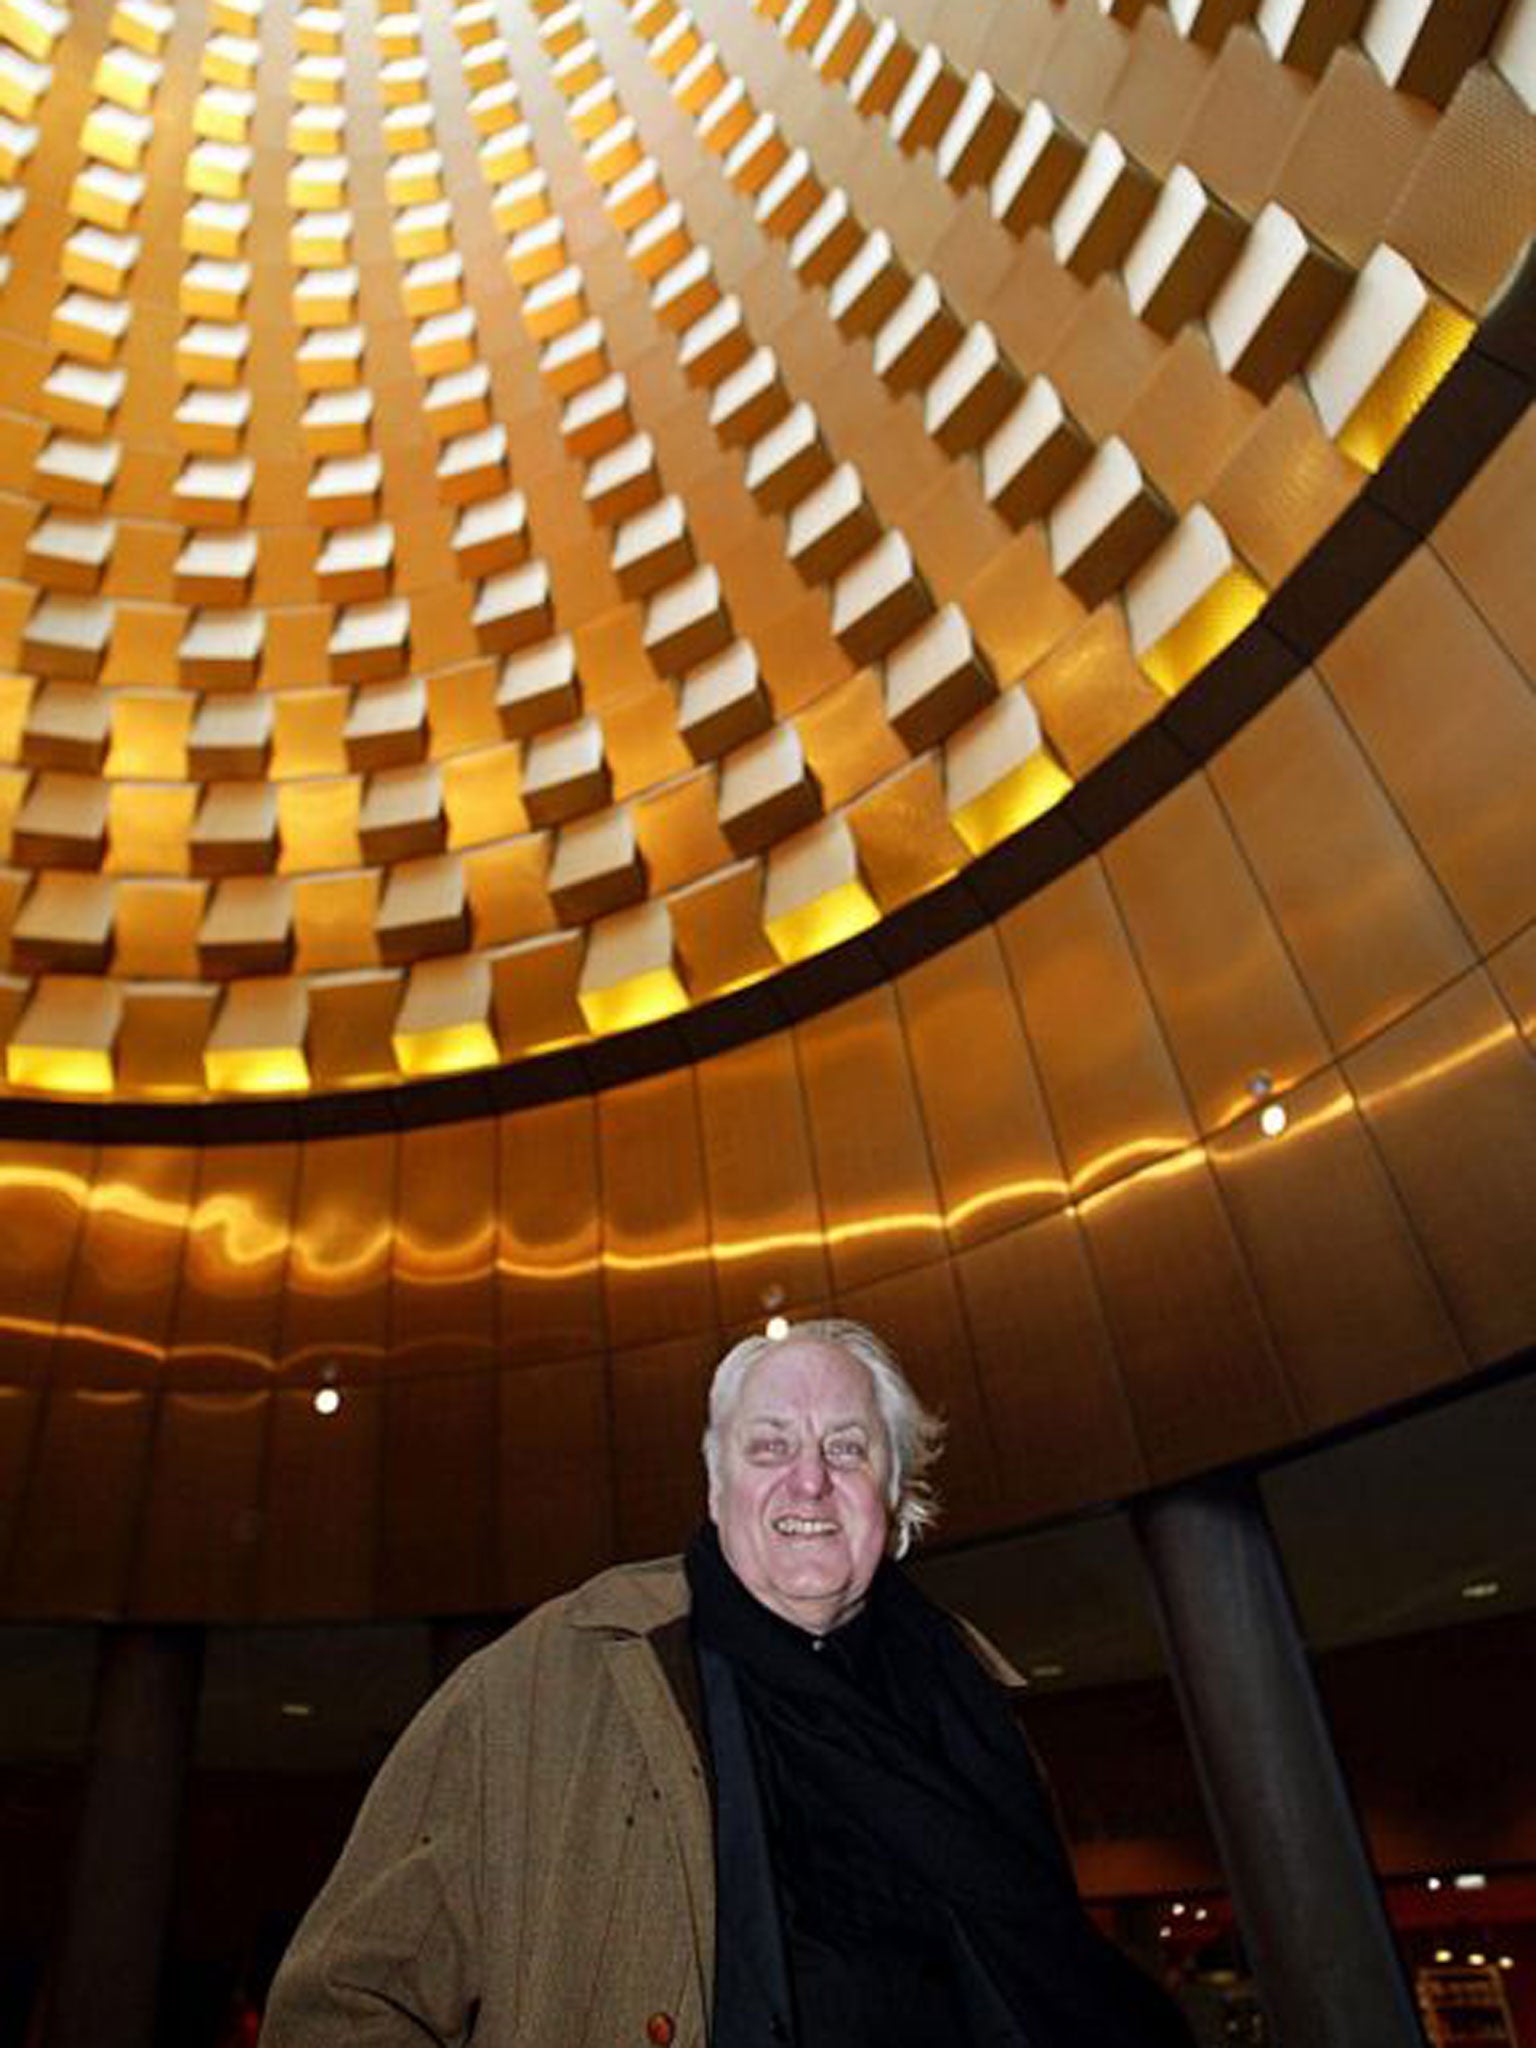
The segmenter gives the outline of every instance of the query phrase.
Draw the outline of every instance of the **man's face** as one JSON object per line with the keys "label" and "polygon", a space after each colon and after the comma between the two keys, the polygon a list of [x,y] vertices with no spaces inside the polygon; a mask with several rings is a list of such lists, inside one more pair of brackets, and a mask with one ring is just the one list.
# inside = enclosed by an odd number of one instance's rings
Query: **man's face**
{"label": "man's face", "polygon": [[868,1372],[856,1358],[834,1345],[790,1339],[769,1348],[749,1370],[721,1435],[718,1472],[709,1503],[725,1557],[743,1586],[772,1611],[811,1633],[825,1633],[859,1609],[888,1542],[890,1451]]}

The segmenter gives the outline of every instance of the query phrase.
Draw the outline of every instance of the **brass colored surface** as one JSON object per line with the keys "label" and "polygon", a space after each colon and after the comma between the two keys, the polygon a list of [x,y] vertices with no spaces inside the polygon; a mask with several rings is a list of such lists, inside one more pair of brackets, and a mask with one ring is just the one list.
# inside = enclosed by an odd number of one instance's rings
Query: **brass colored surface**
{"label": "brass colored surface", "polygon": [[1068,1192],[1044,1098],[1013,989],[995,933],[987,929],[962,942],[905,976],[899,986],[903,1023],[942,1199],[946,1236],[957,1252],[1061,1208]]}
{"label": "brass colored surface", "polygon": [[598,1099],[598,1148],[604,1216],[603,1289],[608,1343],[617,1350],[712,1324],[715,1318],[695,1086],[692,1072],[686,1069],[619,1088]]}
{"label": "brass colored surface", "polygon": [[1262,1134],[1257,1106],[1209,1142],[1212,1165],[1286,1374],[1308,1427],[1326,1428],[1354,1413],[1439,1384],[1463,1368],[1463,1353],[1438,1287],[1413,1235],[1402,1228],[1398,1197],[1356,1105],[1335,1071],[1276,1093],[1290,1120],[1277,1139]]}
{"label": "brass colored surface", "polygon": [[1176,1158],[1195,1133],[1190,1110],[1123,925],[1101,872],[1086,862],[1001,921],[999,931],[1028,1037],[1048,1101],[1071,1192],[1077,1198],[1157,1162]]}
{"label": "brass colored surface", "polygon": [[707,1182],[716,1293],[723,1323],[749,1327],[778,1305],[793,1313],[831,1293],[825,1233],[813,1170],[810,1131],[791,1035],[778,1034],[701,1062],[697,1070],[700,1125]]}
{"label": "brass colored surface", "polygon": [[224,1396],[167,1392],[161,1396],[151,1453],[131,1602],[145,1616],[170,1618],[192,1612],[230,1618],[251,1611],[260,1532],[260,1504],[270,1394],[252,1393]]}
{"label": "brass colored surface", "polygon": [[1104,855],[1104,869],[1157,1010],[1199,1129],[1210,1132],[1251,1106],[1249,1083],[1263,1072],[1280,1086],[1313,1070],[1327,1059],[1327,1041],[1210,786],[1194,777],[1114,841]]}
{"label": "brass colored surface", "polygon": [[1347,1046],[1384,1026],[1470,962],[1465,935],[1348,729],[1315,679],[1303,677],[1222,751],[1211,764],[1210,776],[1334,1045]]}
{"label": "brass colored surface", "polygon": [[864,1285],[915,1262],[931,1260],[943,1245],[943,1224],[909,1064],[891,991],[881,989],[804,1024],[795,1033],[833,1284],[839,1290]]}
{"label": "brass colored surface", "polygon": [[1536,1062],[1485,974],[1476,969],[1344,1063],[1348,1077],[1474,1364],[1492,1363],[1523,1342],[1536,1292],[1536,1265],[1530,1257],[1528,1179],[1536,1160]]}
{"label": "brass colored surface", "polygon": [[[336,81],[294,61],[330,30],[271,0],[250,63],[178,18],[158,86],[103,55],[140,17],[11,9],[0,42],[44,38],[48,75],[7,72],[0,339],[12,371],[0,417],[0,1301],[0,1610],[40,1619],[317,1620],[501,1610],[687,1536],[703,1506],[696,1440],[711,1363],[771,1312],[862,1314],[892,1339],[950,1425],[948,1533],[974,1536],[1093,1506],[1438,1392],[1536,1342],[1536,904],[1529,279],[1536,122],[1448,0],[1395,84],[1346,5],[1281,62],[1258,25],[1208,10],[1188,36],[1165,8],[900,2],[818,66],[810,13],[701,0],[680,30],[624,8],[502,10],[506,58],[445,13],[349,16]],[[1201,609],[1130,641],[1126,586],[1172,523],[1199,508],[1218,524],[1261,631]],[[1271,200],[1295,216],[1315,297],[1223,372],[1205,318]],[[1135,317],[1123,276],[1176,163],[1200,179],[1221,219],[1188,286]],[[1326,316],[1371,305],[1360,268],[1385,244],[1428,310],[1354,385],[1348,360],[1308,382]],[[1061,262],[1055,226],[1101,128],[1124,187]],[[1112,435],[1135,457],[1139,496],[1055,517]],[[992,128],[959,164],[944,153],[950,113],[985,71]],[[936,89],[897,134],[891,117],[926,45]],[[800,456],[756,459],[786,417],[806,428]],[[1041,161],[1010,184],[1009,152],[1033,121]],[[687,49],[709,40],[714,68],[675,91]],[[144,172],[139,199],[90,166]],[[209,83],[253,90],[250,119]]]}

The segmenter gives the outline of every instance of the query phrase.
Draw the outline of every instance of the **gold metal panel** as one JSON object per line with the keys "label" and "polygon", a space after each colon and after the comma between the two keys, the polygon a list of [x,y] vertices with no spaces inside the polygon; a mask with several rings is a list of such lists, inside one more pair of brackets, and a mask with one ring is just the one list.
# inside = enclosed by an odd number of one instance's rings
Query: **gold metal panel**
{"label": "gold metal panel", "polygon": [[482,1371],[394,1381],[385,1388],[376,1607],[385,1614],[483,1612],[494,1603],[498,1549],[496,1487],[498,1424],[496,1375]]}
{"label": "gold metal panel", "polygon": [[829,691],[797,715],[796,722],[807,759],[829,809],[844,803],[905,763],[909,756],[885,718],[882,680],[877,668],[865,668]]}
{"label": "gold metal panel", "polygon": [[1027,693],[1051,746],[1071,775],[1081,776],[1113,752],[1128,736],[1163,710],[1166,700],[1148,678],[1130,649],[1124,612],[1118,605],[1102,607],[1060,640],[1026,678]]}
{"label": "gold metal panel", "polygon": [[1315,676],[1305,675],[1290,686],[1212,760],[1209,774],[1334,1045],[1345,1048],[1383,1027],[1465,966],[1472,957],[1465,936],[1363,754]]}
{"label": "gold metal panel", "polygon": [[1536,917],[1536,694],[1430,550],[1422,548],[1328,648],[1318,666],[1414,836],[1480,947],[1486,952]]}
{"label": "gold metal panel", "polygon": [[1205,87],[1192,108],[1189,124],[1180,140],[1179,156],[1199,178],[1238,212],[1251,219],[1269,198],[1274,172],[1303,120],[1313,83],[1299,71],[1275,63],[1258,35],[1242,33],[1229,35],[1207,73]]}
{"label": "gold metal panel", "polygon": [[759,1323],[778,1306],[793,1315],[801,1304],[825,1298],[829,1283],[824,1232],[817,1196],[806,1110],[790,1034],[780,1031],[699,1063],[696,1074],[717,1294],[724,1322]]}
{"label": "gold metal panel", "polygon": [[34,1441],[30,1477],[16,1535],[7,1604],[17,1614],[44,1614],[52,1618],[113,1616],[122,1610],[132,1556],[153,1412],[152,1397],[140,1391],[57,1390],[49,1398]]}
{"label": "gold metal panel", "polygon": [[1270,588],[1280,584],[1354,497],[1362,480],[1358,469],[1329,441],[1300,383],[1285,386],[1268,405],[1252,431],[1212,483],[1206,501],[1238,553]]}
{"label": "gold metal panel", "polygon": [[404,1131],[399,1146],[390,1325],[391,1371],[462,1371],[494,1357],[496,1347],[497,1131],[488,1117]]}
{"label": "gold metal panel", "polygon": [[1536,927],[1532,927],[1504,948],[1487,963],[1489,970],[1525,1036],[1536,1049]]}
{"label": "gold metal panel", "polygon": [[1241,448],[1262,411],[1258,401],[1237,382],[1221,373],[1202,329],[1191,327],[1178,336],[1139,389],[1118,428],[1147,475],[1155,479],[1160,492],[1181,513],[1206,495]]}
{"label": "gold metal panel", "polygon": [[169,1393],[163,1394],[152,1453],[130,1604],[135,1615],[156,1618],[244,1619],[254,1613],[269,1396],[264,1393]]}
{"label": "gold metal panel", "polygon": [[692,1069],[684,1069],[607,1091],[597,1098],[599,1165],[604,1231],[604,1287],[610,1342],[616,1350],[717,1326],[698,1112]]}
{"label": "gold metal panel", "polygon": [[1312,92],[1271,195],[1346,263],[1358,268],[1386,235],[1386,225],[1436,127],[1436,112],[1412,93],[1391,88],[1363,50],[1348,43],[1338,50]]}
{"label": "gold metal panel", "polygon": [[159,1382],[184,1253],[197,1161],[190,1149],[145,1146],[102,1149],[63,1308],[61,1336],[51,1375],[55,1384],[105,1387],[152,1386]]}
{"label": "gold metal panel", "polygon": [[198,1186],[187,1223],[186,1251],[166,1366],[168,1380],[202,1388],[266,1383],[278,1360],[278,1329],[288,1257],[299,1148],[291,1144],[210,1146],[199,1155]]}
{"label": "gold metal panel", "polygon": [[591,1099],[580,1097],[503,1116],[499,1121],[499,1231],[496,1255],[499,1287],[500,1352],[509,1365],[522,1366],[597,1353],[604,1343],[598,1204],[596,1113]]}
{"label": "gold metal panel", "polygon": [[1164,1036],[1100,866],[1086,861],[999,921],[998,928],[1071,1185],[1079,1193],[1113,1182],[1149,1163],[1176,1155],[1194,1134],[1190,1114]]}
{"label": "gold metal panel", "polygon": [[1530,408],[1440,520],[1432,545],[1528,677],[1536,670],[1536,578],[1530,574],[1529,508],[1536,496],[1536,408]]}
{"label": "gold metal panel", "polygon": [[1007,1519],[1031,1519],[1135,1491],[1146,1483],[1147,1472],[1079,1226],[1073,1214],[1060,1212],[958,1253],[955,1263],[989,1428],[993,1434],[1001,1497]]}
{"label": "gold metal panel", "polygon": [[496,1590],[497,1606],[526,1606],[578,1584],[618,1554],[614,1541],[608,1377],[604,1360],[582,1359],[524,1368],[499,1375],[499,1580]]}
{"label": "gold metal panel", "polygon": [[19,1520],[43,1398],[39,1390],[4,1384],[0,1389],[0,1560],[9,1559],[13,1534]]}
{"label": "gold metal panel", "polygon": [[1186,781],[1104,849],[1104,865],[1200,1129],[1207,1131],[1241,1113],[1252,1101],[1248,1085],[1257,1073],[1267,1073],[1278,1086],[1312,1070],[1328,1059],[1328,1044],[1221,810],[1203,776]]}
{"label": "gold metal panel", "polygon": [[836,1290],[865,1286],[911,1264],[939,1257],[945,1246],[941,1204],[934,1184],[926,1137],[893,990],[881,987],[796,1028],[803,1090]]}
{"label": "gold metal panel", "polygon": [[1466,1356],[1381,1161],[1339,1076],[1331,1070],[1284,1096],[1288,1127],[1274,1139],[1261,1134],[1255,1112],[1210,1144],[1212,1164],[1278,1350],[1308,1427],[1321,1429],[1400,1400],[1465,1369]]}
{"label": "gold metal panel", "polygon": [[1495,1362],[1530,1344],[1536,1334],[1536,1259],[1532,1255],[1531,1217],[1536,1213],[1536,1060],[1481,969],[1442,992],[1344,1063],[1352,1087],[1475,1365]]}
{"label": "gold metal panel", "polygon": [[944,1507],[941,1529],[947,1538],[959,1538],[999,1526],[1006,1490],[1000,1481],[992,1421],[981,1389],[953,1269],[947,1258],[891,1276],[862,1289],[841,1293],[838,1307],[877,1331],[891,1344],[926,1404],[944,1417],[947,1427],[944,1458],[937,1474]]}
{"label": "gold metal panel", "polygon": [[94,1159],[87,1147],[56,1145],[7,1146],[0,1160],[0,1372],[7,1380],[23,1383],[43,1378],[64,1298],[78,1232],[89,1196]]}
{"label": "gold metal panel", "polygon": [[527,938],[554,929],[554,918],[545,885],[548,855],[544,839],[532,837],[489,846],[464,856],[463,870],[477,944],[487,947]]}
{"label": "gold metal panel", "polygon": [[396,1189],[398,1139],[388,1134],[308,1141],[301,1149],[292,1214],[279,1355],[285,1374],[316,1379],[327,1366],[335,1367],[342,1382],[374,1375],[385,1350]]}
{"label": "gold metal panel", "polygon": [[724,1344],[712,1332],[615,1353],[610,1362],[615,1543],[619,1556],[651,1556],[680,1549],[705,1515],[706,1485],[700,1442],[705,1419],[709,1381]]}
{"label": "gold metal panel", "polygon": [[889,911],[945,882],[967,862],[967,848],[949,820],[941,761],[931,754],[890,777],[850,808],[847,814],[858,848],[860,870],[878,904]]}
{"label": "gold metal panel", "polygon": [[896,987],[928,1141],[943,1200],[944,1221],[950,1244],[958,1248],[981,1242],[1062,1205],[1068,1192],[1044,1099],[995,930],[988,928],[952,946],[906,974]]}
{"label": "gold metal panel", "polygon": [[[1015,681],[1061,641],[1081,617],[1081,606],[1051,569],[1048,544],[1043,527],[1037,525],[999,541],[985,567],[969,580],[959,599],[975,639],[1004,687]],[[1119,736],[1130,727],[1124,720],[1114,727]]]}
{"label": "gold metal panel", "polygon": [[[659,896],[706,878],[732,863],[733,856],[718,823],[717,778],[712,769],[707,768],[673,779],[667,786],[635,806],[636,838],[645,861],[651,894]],[[676,715],[669,700],[667,716]]]}
{"label": "gold metal panel", "polygon": [[1132,312],[1117,274],[1101,277],[1084,296],[1073,319],[1064,327],[1040,365],[1053,380],[1067,409],[1095,440],[1118,431],[1134,396],[1159,365],[1164,345]]}
{"label": "gold metal panel", "polygon": [[[1530,236],[1532,175],[1529,107],[1491,63],[1478,63],[1468,71],[1438,122],[1409,182],[1387,219],[1385,239],[1453,301],[1475,309],[1486,305],[1509,276]],[[1462,9],[1449,9],[1445,18],[1454,21]]]}
{"label": "gold metal panel", "polygon": [[1199,1149],[1191,1148],[1085,1200],[1079,1209],[1102,1300],[1150,1476],[1158,1483],[1271,1447],[1296,1434],[1300,1416],[1273,1349],[1208,1164]]}
{"label": "gold metal panel", "polygon": [[382,1391],[371,1383],[344,1386],[341,1407],[331,1416],[315,1413],[312,1390],[293,1386],[273,1393],[264,1493],[257,1609],[263,1619],[317,1619],[364,1615],[372,1609],[382,1418]]}
{"label": "gold metal panel", "polygon": [[930,490],[899,508],[898,522],[936,605],[955,600],[963,603],[967,589],[985,572],[1007,540],[996,515],[983,495],[978,464],[955,462]]}

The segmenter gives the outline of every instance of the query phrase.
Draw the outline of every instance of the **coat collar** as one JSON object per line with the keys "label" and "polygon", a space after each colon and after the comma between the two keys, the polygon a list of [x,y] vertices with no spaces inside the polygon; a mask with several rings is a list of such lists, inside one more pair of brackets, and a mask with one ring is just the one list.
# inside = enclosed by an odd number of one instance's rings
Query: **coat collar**
{"label": "coat collar", "polygon": [[681,1559],[673,1557],[636,1564],[619,1566],[597,1576],[570,1596],[566,1617],[572,1627],[622,1635],[647,1635],[687,1615],[690,1597]]}

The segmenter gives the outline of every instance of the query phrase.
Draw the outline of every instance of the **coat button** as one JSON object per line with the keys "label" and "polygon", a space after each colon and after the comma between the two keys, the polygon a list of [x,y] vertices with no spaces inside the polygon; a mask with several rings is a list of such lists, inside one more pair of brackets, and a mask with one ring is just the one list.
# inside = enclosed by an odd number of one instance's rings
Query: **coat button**
{"label": "coat button", "polygon": [[655,2012],[646,2021],[646,2037],[657,2048],[669,2048],[674,2039],[676,2030],[675,2021],[670,2014],[663,2012]]}

